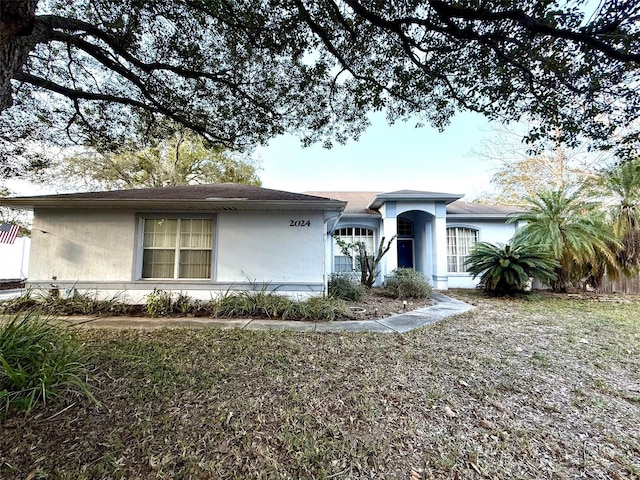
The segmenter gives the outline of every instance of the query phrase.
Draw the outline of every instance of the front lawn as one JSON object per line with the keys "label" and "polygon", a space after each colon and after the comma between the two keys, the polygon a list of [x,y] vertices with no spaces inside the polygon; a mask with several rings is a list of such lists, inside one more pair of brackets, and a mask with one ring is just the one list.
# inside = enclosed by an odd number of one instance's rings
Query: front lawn
{"label": "front lawn", "polygon": [[405,335],[301,333],[210,329],[137,331],[78,331],[94,354],[91,367],[94,371],[93,392],[103,405],[49,403],[25,416],[12,415],[0,424],[0,478],[378,478],[382,479],[471,478],[640,478],[640,302],[606,302],[545,295],[513,300],[487,299],[477,292],[453,292],[459,298],[478,305],[471,312]]}

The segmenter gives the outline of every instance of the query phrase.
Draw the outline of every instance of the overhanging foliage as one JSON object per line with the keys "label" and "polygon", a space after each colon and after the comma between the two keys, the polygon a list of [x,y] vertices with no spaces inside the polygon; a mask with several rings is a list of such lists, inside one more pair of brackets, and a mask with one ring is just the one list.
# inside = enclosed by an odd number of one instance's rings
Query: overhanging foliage
{"label": "overhanging foliage", "polygon": [[28,0],[0,2],[0,136],[4,153],[23,145],[18,140],[53,139],[60,145],[63,132],[72,141],[114,149],[135,132],[143,132],[160,116],[178,122],[220,145],[235,147],[263,142],[286,131],[297,132],[305,143],[356,138],[367,125],[366,112],[385,109],[390,120],[415,117],[443,129],[457,110],[477,111],[492,119],[517,120],[524,116],[540,122],[529,136],[533,140],[560,130],[569,143],[584,135],[600,146],[621,145],[632,149],[638,140],[637,117],[640,110],[640,37],[637,2],[604,0],[595,12],[587,12],[589,5],[581,0],[561,2],[529,0],[515,3],[499,0],[456,2],[433,0],[405,2],[283,0],[268,2],[209,0],[72,0]]}

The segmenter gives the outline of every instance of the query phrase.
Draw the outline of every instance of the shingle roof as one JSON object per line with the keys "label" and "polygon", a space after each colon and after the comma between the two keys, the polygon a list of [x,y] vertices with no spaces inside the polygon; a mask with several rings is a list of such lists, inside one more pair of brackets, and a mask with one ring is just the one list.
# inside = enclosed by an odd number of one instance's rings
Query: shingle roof
{"label": "shingle roof", "polygon": [[[344,215],[380,215],[379,211],[367,208],[376,197],[382,201],[386,198],[442,197],[451,200],[456,195],[412,190],[401,190],[387,193],[368,191],[316,191],[301,193],[296,193],[247,185],[230,183],[214,184],[135,189],[9,198],[0,198],[0,204],[17,207],[73,207],[98,208],[102,207],[156,209],[169,207],[194,209],[203,207],[225,209],[248,208],[279,208],[278,205],[290,207],[297,206],[316,209],[325,208],[340,211],[345,201]],[[457,199],[447,205],[447,215],[503,217],[523,210],[513,207],[468,203]]]}
{"label": "shingle roof", "polygon": [[[351,191],[316,191],[304,192],[310,195],[316,195],[322,197],[337,199],[348,202],[343,214],[347,215],[370,215],[381,216],[377,210],[367,209],[368,206],[376,196],[403,197],[415,197],[419,196],[426,197],[433,197],[442,196],[447,198],[456,196],[453,194],[445,194],[437,192],[431,192],[412,190],[401,190],[387,193],[379,192]],[[515,207],[474,203],[468,203],[462,200],[456,200],[446,205],[447,215],[487,216],[494,217],[501,216],[505,217],[514,213],[520,212],[523,210]]]}
{"label": "shingle roof", "polygon": [[261,200],[327,200],[317,196],[270,189],[248,185],[232,183],[223,183],[219,184],[210,184],[133,189],[91,192],[64,194],[38,196],[39,200],[49,198],[58,200],[69,199],[156,200],[205,200],[213,198],[228,199]]}
{"label": "shingle roof", "polygon": [[457,194],[449,194],[441,192],[414,190],[402,189],[404,190],[400,190],[389,192],[385,192],[384,195],[395,196],[411,196],[432,197],[437,197],[445,195],[450,196],[454,196]]}
{"label": "shingle roof", "polygon": [[100,208],[104,207],[123,208],[131,207],[147,209],[168,208],[260,208],[260,206],[278,208],[278,205],[297,206],[316,209],[327,208],[334,210],[341,210],[345,203],[323,197],[232,183],[210,184],[106,191],[8,198],[0,199],[0,204],[18,207],[49,207]]}
{"label": "shingle roof", "polygon": [[369,209],[367,208],[372,199],[381,192],[348,191],[312,191],[310,192],[305,192],[306,194],[339,200],[348,202],[346,208],[345,206],[344,214],[349,215],[373,215],[380,216],[378,211]]}
{"label": "shingle roof", "polygon": [[524,211],[520,208],[506,206],[474,203],[468,203],[462,200],[458,200],[447,205],[447,214],[452,215],[468,215],[472,216],[476,215],[500,215],[505,216]]}

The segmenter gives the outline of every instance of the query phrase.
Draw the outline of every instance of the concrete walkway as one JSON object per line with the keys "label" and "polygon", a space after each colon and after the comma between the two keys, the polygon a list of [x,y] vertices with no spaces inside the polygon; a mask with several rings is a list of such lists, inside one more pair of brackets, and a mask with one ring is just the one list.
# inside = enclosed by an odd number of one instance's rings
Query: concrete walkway
{"label": "concrete walkway", "polygon": [[434,293],[431,298],[436,302],[431,306],[377,320],[343,321],[328,322],[314,321],[289,321],[262,319],[222,319],[200,318],[163,318],[75,316],[63,319],[74,325],[86,328],[130,328],[147,329],[193,327],[214,327],[226,329],[235,328],[254,330],[268,330],[272,329],[311,332],[340,332],[344,331],[359,332],[404,333],[438,321],[448,317],[469,311],[473,306],[438,293]]}

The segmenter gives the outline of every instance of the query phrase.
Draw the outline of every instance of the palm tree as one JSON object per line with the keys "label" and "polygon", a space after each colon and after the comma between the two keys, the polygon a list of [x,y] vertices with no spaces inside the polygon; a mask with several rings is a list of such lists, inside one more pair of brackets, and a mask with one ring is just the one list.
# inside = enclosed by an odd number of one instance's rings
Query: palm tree
{"label": "palm tree", "polygon": [[599,196],[603,195],[609,199],[610,206],[609,213],[613,232],[623,245],[617,255],[617,262],[623,273],[629,275],[637,274],[640,269],[640,157],[630,160],[620,162],[604,172],[596,181]]}
{"label": "palm tree", "polygon": [[556,272],[557,278],[550,283],[553,291],[565,291],[572,282],[582,280],[586,277],[597,277],[605,268],[609,271],[615,271],[616,255],[621,245],[606,226],[602,212],[593,204],[588,203],[582,199],[578,191],[570,192],[567,188],[558,190],[541,192],[528,200],[529,207],[527,211],[514,215],[509,222],[524,222],[525,226],[517,232],[516,237],[519,242],[531,245],[543,245],[549,248],[559,262]]}
{"label": "palm tree", "polygon": [[510,244],[493,244],[485,242],[477,242],[470,253],[465,262],[468,271],[475,278],[480,275],[480,281],[486,292],[493,294],[508,294],[525,291],[531,277],[546,283],[553,281],[556,277],[555,269],[560,265],[550,250],[543,246],[526,244],[514,239]]}

